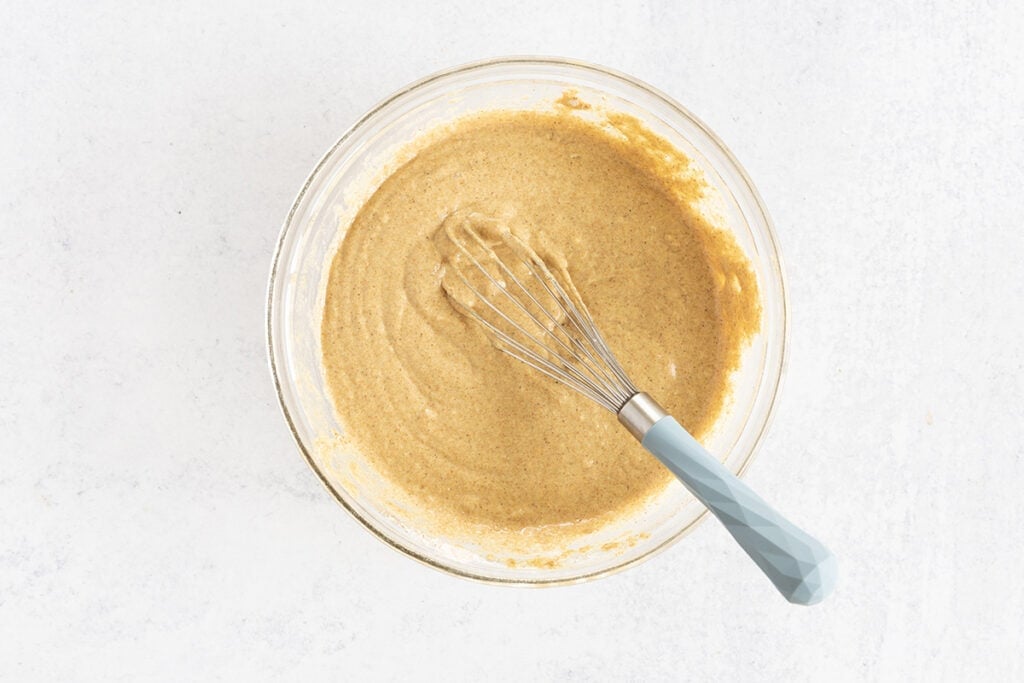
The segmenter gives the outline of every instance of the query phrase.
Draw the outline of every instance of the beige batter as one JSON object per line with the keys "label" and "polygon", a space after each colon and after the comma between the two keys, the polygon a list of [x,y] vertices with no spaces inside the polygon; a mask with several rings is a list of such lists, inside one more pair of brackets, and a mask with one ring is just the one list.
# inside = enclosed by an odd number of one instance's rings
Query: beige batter
{"label": "beige batter", "polygon": [[453,212],[470,210],[495,219],[557,251],[607,341],[637,386],[653,395],[698,438],[714,422],[728,394],[728,374],[736,367],[744,342],[759,328],[760,308],[755,279],[747,260],[728,235],[707,224],[692,208],[703,188],[688,172],[687,158],[631,118],[613,115],[604,127],[582,120],[565,102],[550,113],[499,112],[477,115],[427,137],[413,157],[384,181],[355,217],[330,269],[322,331],[323,360],[333,398],[351,438],[372,465],[409,496],[452,523],[507,532],[553,529],[576,535],[618,516],[662,490],[672,476],[619,425],[613,414],[496,350],[479,327],[456,311],[441,288],[440,259],[432,237]]}

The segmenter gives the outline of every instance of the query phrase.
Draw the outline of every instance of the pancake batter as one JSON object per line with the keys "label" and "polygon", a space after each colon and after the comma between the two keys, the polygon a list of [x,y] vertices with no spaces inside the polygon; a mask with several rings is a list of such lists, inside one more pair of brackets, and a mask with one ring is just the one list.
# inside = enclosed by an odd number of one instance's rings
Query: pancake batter
{"label": "pancake batter", "polygon": [[432,238],[452,212],[472,210],[500,221],[559,255],[614,353],[637,386],[653,395],[698,438],[714,422],[729,391],[728,380],[746,340],[759,328],[760,308],[755,278],[746,258],[727,234],[715,229],[690,207],[701,196],[702,184],[686,173],[690,163],[683,155],[628,116],[610,116],[606,127],[585,121],[571,109],[561,105],[554,112],[493,112],[473,116],[421,139],[412,158],[387,177],[355,217],[333,261],[328,280],[322,330],[323,361],[333,398],[350,437],[371,465],[407,495],[451,524],[479,530],[578,535],[630,510],[664,488],[673,478],[605,409],[495,350],[482,330],[455,310],[441,287],[440,257]]}

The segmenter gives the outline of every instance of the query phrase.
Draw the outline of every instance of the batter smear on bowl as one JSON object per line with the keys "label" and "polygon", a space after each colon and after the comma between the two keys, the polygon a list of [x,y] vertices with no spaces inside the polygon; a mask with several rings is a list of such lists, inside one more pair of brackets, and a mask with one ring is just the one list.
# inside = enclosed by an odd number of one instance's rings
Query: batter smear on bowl
{"label": "batter smear on bowl", "polygon": [[675,479],[598,405],[496,351],[480,328],[457,312],[445,294],[437,233],[452,215],[473,214],[513,232],[549,260],[564,265],[612,349],[636,384],[652,394],[697,438],[713,425],[729,393],[729,375],[738,365],[745,343],[759,329],[761,309],[756,280],[747,258],[728,233],[709,223],[695,208],[705,188],[685,156],[634,119],[612,114],[600,123],[582,118],[575,109],[560,105],[552,112],[484,112],[421,137],[409,159],[382,182],[355,216],[333,260],[328,278],[322,327],[323,364],[334,403],[351,439],[365,459],[397,488],[450,527],[551,539],[585,534],[636,508]]}

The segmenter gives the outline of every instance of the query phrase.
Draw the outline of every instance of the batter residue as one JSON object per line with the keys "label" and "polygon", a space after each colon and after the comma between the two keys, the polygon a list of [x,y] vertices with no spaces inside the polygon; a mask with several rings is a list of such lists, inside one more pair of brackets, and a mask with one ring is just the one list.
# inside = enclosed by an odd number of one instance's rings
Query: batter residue
{"label": "batter residue", "polygon": [[760,308],[756,282],[749,263],[727,233],[717,230],[692,209],[704,186],[689,174],[686,157],[630,117],[614,116],[602,127],[563,107],[553,112],[493,112],[473,116],[421,140],[413,157],[387,177],[355,217],[333,261],[328,282],[322,331],[323,361],[334,400],[351,438],[368,461],[398,488],[451,523],[506,532],[545,529],[576,536],[626,512],[666,487],[672,476],[620,426],[614,416],[579,395],[495,350],[482,330],[455,310],[440,285],[440,257],[432,238],[452,212],[469,210],[492,217],[560,256],[607,341],[636,385],[654,396],[698,437],[714,422],[728,393],[728,375],[736,366],[744,343],[759,327]]}

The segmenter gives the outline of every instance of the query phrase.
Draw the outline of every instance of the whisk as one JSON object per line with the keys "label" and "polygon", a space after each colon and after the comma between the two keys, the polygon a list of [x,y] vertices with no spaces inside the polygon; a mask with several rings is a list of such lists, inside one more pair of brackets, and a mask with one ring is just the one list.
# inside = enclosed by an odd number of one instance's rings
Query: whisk
{"label": "whisk", "polygon": [[442,258],[442,285],[454,307],[482,326],[498,349],[569,387],[617,415],[619,422],[678,478],[686,488],[710,510],[786,599],[793,603],[809,605],[822,601],[833,589],[837,574],[836,559],[824,545],[788,521],[720,463],[648,394],[637,390],[607,345],[567,273],[565,263],[547,263],[532,247],[498,222],[481,215],[456,213],[448,217],[434,239]]}

